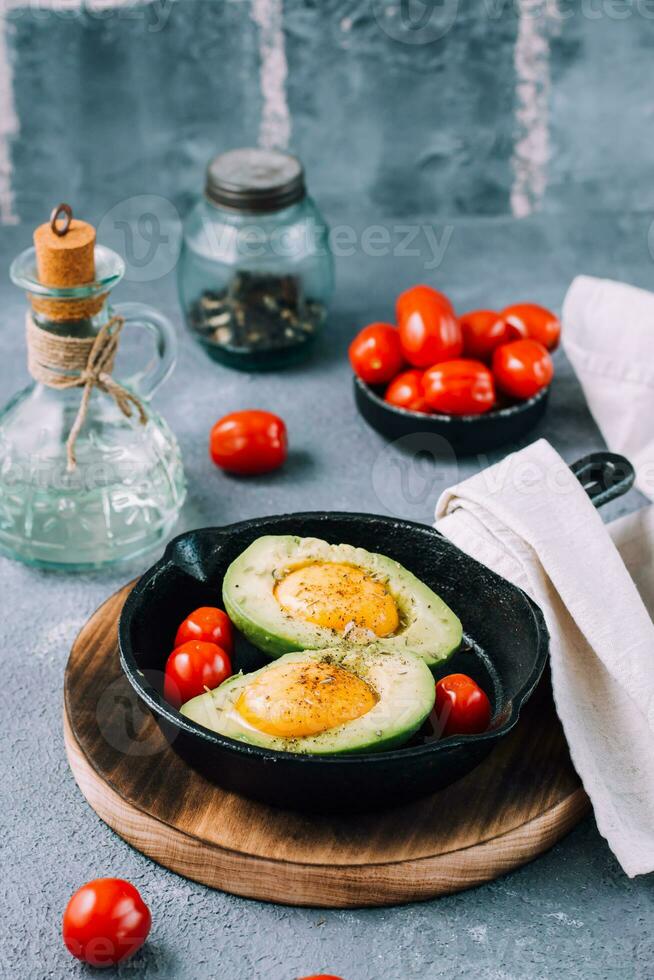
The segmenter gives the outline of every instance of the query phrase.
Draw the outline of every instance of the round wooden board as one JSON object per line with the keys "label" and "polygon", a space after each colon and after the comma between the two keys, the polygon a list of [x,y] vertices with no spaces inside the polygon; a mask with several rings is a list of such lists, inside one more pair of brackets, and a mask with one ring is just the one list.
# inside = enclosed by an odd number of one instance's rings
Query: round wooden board
{"label": "round wooden board", "polygon": [[533,859],[565,835],[589,809],[589,803],[570,762],[566,743],[553,706],[549,681],[546,677],[529,703],[518,726],[477,769],[457,783],[419,802],[380,813],[352,816],[309,816],[271,808],[219,789],[194,772],[176,755],[121,673],[117,645],[117,622],[129,585],[99,608],[78,636],[68,662],[65,679],[64,734],[69,761],[79,787],[96,813],[125,840],[160,864],[184,876],[237,895],[294,905],[341,908],[388,905],[430,898],[468,888],[494,878]]}

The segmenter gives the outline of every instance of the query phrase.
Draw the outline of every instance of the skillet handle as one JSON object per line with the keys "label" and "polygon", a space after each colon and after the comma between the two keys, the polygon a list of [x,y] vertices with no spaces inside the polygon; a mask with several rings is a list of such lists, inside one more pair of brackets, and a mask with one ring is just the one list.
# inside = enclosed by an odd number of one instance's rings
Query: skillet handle
{"label": "skillet handle", "polygon": [[630,490],[634,483],[635,473],[633,466],[624,456],[609,452],[597,452],[584,457],[571,465],[570,469],[577,478],[593,504],[597,508],[620,497]]}

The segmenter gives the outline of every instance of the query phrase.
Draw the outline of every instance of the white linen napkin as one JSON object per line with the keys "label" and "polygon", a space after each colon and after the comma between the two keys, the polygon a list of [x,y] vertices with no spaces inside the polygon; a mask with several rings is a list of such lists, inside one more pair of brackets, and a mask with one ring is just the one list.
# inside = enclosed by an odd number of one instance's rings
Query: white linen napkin
{"label": "white linen napkin", "polygon": [[572,283],[565,298],[562,314],[562,341],[564,349],[576,372],[592,414],[610,449],[624,454],[630,459],[637,473],[636,486],[647,496],[654,499],[654,294],[624,283],[580,275]]}
{"label": "white linen napkin", "polygon": [[654,623],[643,602],[654,603],[654,520],[652,507],[614,523],[611,535],[571,471],[547,441],[541,440],[443,493],[436,508],[437,528],[462,549],[526,591],[543,610],[551,637],[551,667],[555,704],[567,738],[573,762],[593,805],[598,827],[629,877],[654,871]]}

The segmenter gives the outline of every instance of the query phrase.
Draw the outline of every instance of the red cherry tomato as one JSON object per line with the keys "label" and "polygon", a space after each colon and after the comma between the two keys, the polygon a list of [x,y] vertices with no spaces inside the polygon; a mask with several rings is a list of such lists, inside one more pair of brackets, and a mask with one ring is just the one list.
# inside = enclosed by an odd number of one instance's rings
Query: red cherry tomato
{"label": "red cherry tomato", "polygon": [[493,373],[498,386],[504,393],[519,399],[528,399],[550,383],[554,373],[551,357],[543,345],[533,339],[522,339],[502,346],[494,352],[492,364]]}
{"label": "red cherry tomato", "polygon": [[115,878],[103,878],[91,881],[81,887],[71,898],[64,912],[62,930],[64,943],[73,956],[94,967],[107,967],[127,959],[143,945],[149,933],[151,925],[151,914],[136,888],[129,882]]}
{"label": "red cherry tomato", "polygon": [[493,377],[489,369],[479,361],[463,359],[457,359],[436,364],[424,373],[423,386],[425,397],[430,407],[436,412],[460,415],[484,413],[494,406],[496,398]]}
{"label": "red cherry tomato", "polygon": [[517,336],[516,332],[498,312],[488,310],[475,310],[462,315],[459,320],[463,338],[464,353],[466,357],[484,361],[490,361],[493,352],[497,347],[513,339]]}
{"label": "red cherry tomato", "polygon": [[333,975],[319,974],[321,975],[313,975],[308,977],[300,978],[298,980],[340,980],[342,979]]}
{"label": "red cherry tomato", "polygon": [[280,467],[287,458],[287,434],[285,424],[281,418],[269,412],[257,410],[247,410],[232,413],[225,416],[212,427],[210,438],[210,455],[217,466],[229,472],[241,475],[252,475],[265,473]]}
{"label": "red cherry tomato", "polygon": [[404,363],[398,331],[393,325],[382,323],[373,323],[363,328],[349,346],[349,357],[354,372],[365,382],[372,385],[383,384],[391,380],[400,370]]}
{"label": "red cherry tomato", "polygon": [[491,718],[491,707],[488,697],[472,678],[464,674],[450,674],[436,684],[436,697],[435,712],[438,729],[443,737],[460,734],[477,734],[488,730]]}
{"label": "red cherry tomato", "polygon": [[423,372],[419,370],[409,370],[398,375],[389,385],[385,394],[385,400],[392,405],[413,411],[422,412],[429,412],[429,407],[425,399],[422,384]]}
{"label": "red cherry tomato", "polygon": [[558,345],[561,333],[561,323],[554,313],[539,305],[531,303],[510,305],[501,314],[507,321],[520,335],[537,341],[550,350],[554,350]]}
{"label": "red cherry tomato", "polygon": [[197,640],[216,644],[229,654],[233,652],[233,631],[231,622],[225,612],[217,608],[211,607],[200,607],[190,614],[181,624],[178,629],[175,640],[175,649],[188,641]]}
{"label": "red cherry tomato", "polygon": [[397,310],[399,334],[404,355],[407,361],[415,367],[425,368],[438,362],[459,357],[463,349],[461,329],[447,297],[425,286],[418,286],[406,291],[397,299]]}
{"label": "red cherry tomato", "polygon": [[170,654],[166,663],[164,681],[164,699],[177,708],[192,698],[204,693],[206,688],[213,690],[232,674],[231,660],[225,650],[214,643],[193,640],[184,643]]}
{"label": "red cherry tomato", "polygon": [[427,285],[416,285],[404,291],[397,297],[396,304],[396,316],[398,323],[408,307],[414,307],[417,301],[430,302],[436,299],[446,308],[454,314],[454,308],[450,300],[447,295]]}

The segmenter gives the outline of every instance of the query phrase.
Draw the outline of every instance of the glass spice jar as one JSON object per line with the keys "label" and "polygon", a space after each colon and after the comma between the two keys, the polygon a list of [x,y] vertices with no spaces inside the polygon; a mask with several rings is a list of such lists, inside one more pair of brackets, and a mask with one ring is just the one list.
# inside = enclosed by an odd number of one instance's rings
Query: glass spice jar
{"label": "glass spice jar", "polygon": [[178,269],[181,302],[188,328],[213,359],[231,367],[247,370],[270,370],[296,363],[308,354],[325,319],[333,288],[333,260],[329,247],[327,225],[306,190],[302,164],[294,157],[276,150],[239,149],[217,156],[208,166],[204,199],[199,201],[186,219],[181,257]]}

